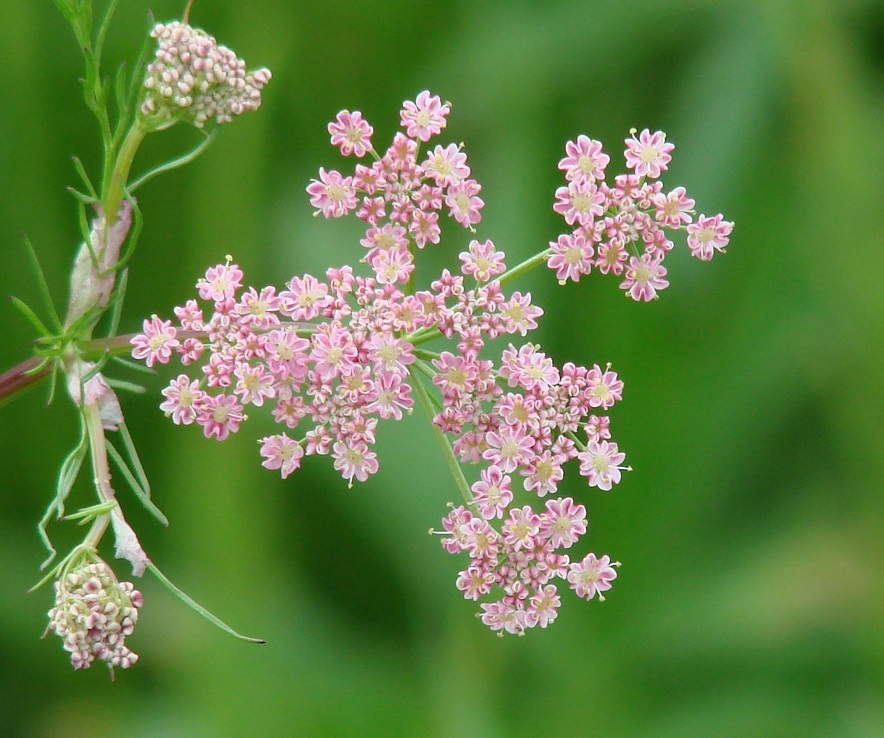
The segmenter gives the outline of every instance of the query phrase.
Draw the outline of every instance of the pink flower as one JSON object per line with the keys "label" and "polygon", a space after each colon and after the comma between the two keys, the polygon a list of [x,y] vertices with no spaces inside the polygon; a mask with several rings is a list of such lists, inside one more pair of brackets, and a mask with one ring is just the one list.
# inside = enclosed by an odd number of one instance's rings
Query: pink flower
{"label": "pink flower", "polygon": [[483,458],[492,464],[499,467],[501,471],[508,474],[513,472],[521,465],[530,463],[534,456],[533,448],[535,444],[535,438],[526,435],[513,428],[505,427],[496,432],[492,431],[486,434],[486,440],[488,447],[483,454]]}
{"label": "pink flower", "polygon": [[592,244],[582,235],[572,234],[563,234],[558,237],[557,241],[548,243],[552,252],[547,262],[548,267],[556,271],[556,277],[560,284],[564,284],[568,280],[579,281],[581,275],[589,274],[592,268],[594,252]]}
{"label": "pink flower", "polygon": [[261,446],[260,453],[264,459],[262,466],[271,470],[280,469],[282,480],[299,468],[304,452],[303,448],[286,434],[282,433],[260,439]]}
{"label": "pink flower", "polygon": [[373,195],[385,184],[386,180],[384,173],[379,162],[375,161],[370,167],[358,163],[355,168],[353,182],[355,188],[360,191],[369,196]]}
{"label": "pink flower", "polygon": [[377,413],[379,417],[386,419],[391,417],[400,420],[403,415],[403,410],[410,411],[414,402],[410,395],[411,391],[411,386],[404,382],[398,374],[390,373],[383,373],[378,378],[375,384],[375,398],[365,406],[365,412]]}
{"label": "pink flower", "polygon": [[644,128],[637,139],[633,128],[631,138],[625,139],[626,148],[625,153],[627,167],[634,170],[636,176],[646,176],[652,179],[658,178],[671,160],[670,152],[675,148],[674,144],[665,142],[665,133],[658,131],[652,134]]}
{"label": "pink flower", "polygon": [[[508,425],[523,430],[537,431],[540,427],[540,410],[537,398],[531,395],[525,395],[513,392],[500,395],[494,408],[494,414]],[[511,353],[506,350],[505,355]]]}
{"label": "pink flower", "polygon": [[504,253],[496,250],[494,244],[489,239],[481,243],[473,239],[469,244],[467,252],[461,252],[459,257],[463,264],[462,271],[464,275],[472,275],[479,282],[487,282],[492,278],[505,272]]}
{"label": "pink flower", "polygon": [[494,574],[483,567],[472,566],[465,570],[460,572],[456,582],[457,589],[463,592],[466,599],[477,600],[483,595],[488,594],[492,589],[494,582]]}
{"label": "pink flower", "polygon": [[367,229],[364,237],[359,242],[369,250],[369,256],[378,251],[384,251],[394,249],[407,249],[408,243],[406,230],[403,226],[387,223],[381,226],[374,226]]}
{"label": "pink flower", "polygon": [[302,381],[306,375],[310,344],[308,340],[298,336],[295,330],[288,329],[282,330],[272,330],[267,334],[266,349],[266,359],[268,368],[279,380]]}
{"label": "pink flower", "polygon": [[432,381],[439,386],[445,396],[455,398],[459,397],[467,393],[476,376],[476,369],[474,365],[467,363],[463,357],[457,356],[447,351],[443,351],[438,358],[433,360],[433,365],[438,371]]}
{"label": "pink flower", "polygon": [[379,466],[374,452],[370,450],[364,442],[360,442],[350,445],[342,441],[336,441],[333,447],[334,466],[351,485],[354,477],[360,481],[366,481],[369,475],[376,473]]}
{"label": "pink flower", "polygon": [[615,372],[610,370],[610,365],[603,371],[597,364],[587,373],[587,389],[588,403],[590,407],[608,409],[616,402],[622,400],[623,383]]}
{"label": "pink flower", "polygon": [[437,244],[440,242],[441,230],[438,224],[438,213],[434,212],[427,212],[422,210],[418,210],[413,213],[409,226],[409,232],[414,239],[416,245],[421,249],[425,247],[427,243],[432,243]]}
{"label": "pink flower", "polygon": [[474,496],[473,501],[482,517],[487,520],[503,517],[504,512],[512,501],[513,497],[510,487],[511,481],[509,476],[504,475],[499,467],[493,465],[480,472],[481,479],[473,484],[471,488]]}
{"label": "pink flower", "polygon": [[625,460],[625,453],[620,452],[616,443],[610,443],[604,440],[589,440],[584,451],[579,452],[577,457],[580,462],[580,474],[587,478],[589,485],[604,491],[608,491],[621,480],[621,471],[625,468],[620,466]]}
{"label": "pink flower", "polygon": [[261,329],[266,329],[279,323],[278,317],[274,314],[279,310],[281,302],[276,293],[275,286],[263,287],[259,294],[254,288],[250,288],[240,299],[235,311],[248,322]]}
{"label": "pink flower", "polygon": [[484,201],[478,197],[481,187],[475,180],[467,179],[449,186],[445,201],[450,213],[458,223],[465,227],[470,228],[481,220],[481,210],[484,205]]}
{"label": "pink flower", "polygon": [[474,518],[467,523],[461,526],[461,531],[464,537],[463,541],[465,548],[473,559],[484,559],[495,560],[498,553],[498,533],[483,518]]}
{"label": "pink flower", "polygon": [[550,545],[554,548],[570,548],[586,531],[586,508],[582,505],[576,505],[571,497],[555,499],[546,501],[546,512],[542,515],[543,523],[541,533],[549,539]]}
{"label": "pink flower", "polygon": [[397,337],[389,332],[376,332],[369,338],[369,358],[375,365],[375,370],[384,373],[395,373],[401,376],[405,374],[408,366],[414,363],[413,346],[402,338]]}
{"label": "pink flower", "polygon": [[724,253],[734,224],[728,221],[724,221],[721,213],[711,217],[700,215],[696,222],[687,227],[687,244],[693,256],[705,261],[711,259],[715,251]]}
{"label": "pink flower", "polygon": [[443,548],[449,553],[456,554],[466,549],[466,540],[463,531],[463,527],[473,519],[473,514],[463,506],[460,506],[455,508],[446,516],[441,520],[443,528],[449,535],[445,536],[441,539]]}
{"label": "pink flower", "polygon": [[193,423],[197,417],[201,403],[206,396],[205,392],[199,388],[199,383],[196,379],[191,381],[187,375],[181,374],[171,382],[169,386],[162,390],[162,394],[166,399],[159,407],[166,415],[171,417],[175,425],[185,425]]}
{"label": "pink flower", "polygon": [[519,292],[514,292],[509,301],[500,306],[500,314],[504,321],[504,329],[509,333],[519,332],[524,337],[529,330],[537,329],[537,320],[543,313],[543,309],[531,304],[531,296],[529,292],[523,295]]}
{"label": "pink flower", "polygon": [[338,376],[350,370],[357,359],[359,353],[353,343],[352,336],[343,328],[333,324],[324,324],[313,334],[311,360],[315,362],[315,370],[320,377],[327,378]]}
{"label": "pink flower", "polygon": [[569,583],[578,596],[590,600],[597,595],[600,601],[604,601],[605,597],[601,593],[610,589],[612,581],[618,576],[614,567],[619,566],[619,562],[611,562],[609,556],[604,555],[599,559],[591,552],[580,562],[571,563],[567,577]]}
{"label": "pink flower", "polygon": [[131,355],[136,359],[145,361],[148,367],[152,367],[156,361],[164,365],[169,362],[173,350],[177,348],[180,344],[176,337],[177,333],[176,329],[171,325],[171,321],[162,321],[154,314],[151,319],[143,321],[143,333],[135,335],[130,342],[133,347]]}
{"label": "pink flower", "polygon": [[320,168],[320,180],[313,179],[306,190],[311,197],[310,202],[325,218],[341,217],[356,208],[357,202],[355,191],[352,184],[352,177],[343,177],[339,172],[332,170],[327,172],[324,168]]}
{"label": "pink flower", "polygon": [[610,272],[616,275],[620,275],[624,268],[624,264],[628,256],[624,248],[623,241],[617,237],[599,245],[597,256],[595,263],[601,273],[606,274]]}
{"label": "pink flower", "polygon": [[583,429],[589,440],[610,439],[611,435],[609,430],[610,420],[609,416],[602,416],[590,415]]}
{"label": "pink flower", "polygon": [[542,522],[541,517],[532,511],[529,505],[521,508],[511,509],[509,518],[502,525],[503,541],[515,551],[532,549],[535,544],[534,538],[539,533]]}
{"label": "pink flower", "polygon": [[[381,419],[399,419],[413,408],[414,380],[433,390],[433,425],[450,439],[452,454],[462,463],[480,463],[480,478],[471,485],[472,500],[443,518],[442,548],[469,556],[455,584],[470,600],[497,599],[481,603],[481,621],[494,631],[521,634],[530,627],[546,627],[556,619],[561,597],[552,581],[565,578],[581,598],[601,597],[617,575],[609,558],[590,555],[573,565],[567,553],[587,531],[586,508],[569,497],[547,498],[539,515],[528,506],[513,508],[512,476],[519,473],[525,490],[542,498],[556,495],[567,462],[575,458],[589,486],[608,491],[621,480],[625,455],[612,440],[607,410],[622,398],[623,384],[609,366],[556,365],[536,344],[508,345],[497,362],[479,357],[489,342],[505,333],[527,335],[543,313],[527,293],[505,292],[505,256],[491,241],[471,240],[460,256],[460,272],[446,268],[426,289],[413,291],[410,284],[419,248],[440,241],[439,215],[444,210],[470,231],[482,216],[481,186],[471,178],[466,156],[457,144],[437,145],[418,163],[420,145],[445,128],[448,109],[438,97],[423,92],[400,112],[404,128],[372,166],[357,164],[353,176],[322,168],[307,189],[314,208],[328,218],[353,213],[360,221],[364,259],[372,271],[358,274],[349,266],[328,269],[320,280],[308,274],[293,277],[279,294],[271,287],[242,289],[242,272],[232,263],[210,268],[198,284],[200,298],[214,302],[205,313],[194,299],[174,311],[188,339],[179,345],[173,325],[154,316],[133,341],[133,354],[152,365],[178,353],[183,363],[202,361],[203,383],[181,375],[164,390],[162,408],[177,424],[199,423],[207,436],[223,440],[245,419],[242,406],[267,404],[280,426],[301,431],[297,440],[282,432],[260,439],[261,464],[288,477],[307,455],[331,455],[336,470],[352,485],[378,472],[374,439]],[[625,142],[629,173],[604,182],[609,161],[599,142],[582,135],[567,143],[559,165],[568,183],[557,190],[554,208],[573,228],[549,244],[547,262],[559,281],[578,281],[593,270],[622,276],[622,287],[633,299],[648,301],[668,285],[663,259],[673,246],[668,229],[686,230],[690,252],[703,260],[724,249],[733,225],[719,215],[692,223],[694,203],[680,186],[667,193],[657,178],[667,167],[673,147],[661,132],[643,131]],[[371,127],[358,112],[341,111],[327,129],[343,155],[374,155]]]}
{"label": "pink flower", "polygon": [[288,289],[280,293],[280,311],[285,315],[295,321],[311,320],[317,317],[322,309],[330,302],[328,295],[329,290],[328,285],[320,282],[310,274],[303,277],[294,276],[287,284]]}
{"label": "pink flower", "polygon": [[530,464],[522,469],[520,473],[525,476],[524,487],[527,491],[532,491],[541,497],[556,491],[558,484],[564,477],[564,471],[559,461],[548,449],[534,457]]}
{"label": "pink flower", "polygon": [[207,270],[205,277],[198,280],[197,285],[198,292],[201,299],[219,302],[233,298],[237,290],[242,286],[241,281],[244,272],[235,264],[226,264],[212,267]]}
{"label": "pink flower", "polygon": [[422,184],[419,188],[412,196],[413,201],[421,211],[441,210],[442,204],[443,188],[439,186],[434,186],[427,184]]}
{"label": "pink flower", "polygon": [[555,585],[549,584],[538,589],[529,602],[530,618],[533,624],[545,628],[555,620],[557,616],[559,607],[561,603],[561,599],[557,592]]}
{"label": "pink flower", "polygon": [[408,248],[396,248],[383,251],[378,251],[367,260],[372,268],[379,283],[384,284],[403,284],[408,282],[410,276],[414,269],[414,260]]}
{"label": "pink flower", "polygon": [[390,146],[386,152],[380,164],[383,169],[384,177],[388,184],[394,184],[398,176],[401,182],[402,176],[413,170],[416,164],[417,142],[400,132],[397,132]]}
{"label": "pink flower", "polygon": [[357,157],[364,157],[371,149],[371,137],[374,131],[371,125],[362,118],[362,113],[356,110],[352,113],[343,109],[336,117],[335,121],[328,124],[328,131],[331,136],[331,144],[340,148],[341,152],[344,156],[353,154]]}
{"label": "pink flower", "polygon": [[467,157],[455,143],[444,147],[437,145],[432,152],[428,153],[427,159],[423,166],[425,173],[429,176],[441,187],[447,187],[470,176],[470,169],[466,163]]}
{"label": "pink flower", "polygon": [[662,257],[655,258],[646,253],[640,258],[630,257],[624,280],[620,285],[634,301],[649,301],[658,297],[657,291],[669,287],[669,282],[664,279],[667,272],[666,268],[662,266]]}
{"label": "pink flower", "polygon": [[593,140],[584,135],[580,135],[576,142],[568,141],[565,146],[566,156],[558,163],[558,168],[564,171],[566,179],[570,181],[580,181],[603,180],[605,175],[605,169],[610,161],[610,157],[602,151],[602,144],[598,141]]}
{"label": "pink flower", "polygon": [[400,114],[402,124],[406,129],[407,136],[426,142],[434,135],[438,135],[446,125],[446,117],[450,111],[448,104],[443,104],[438,96],[432,95],[427,91],[423,91],[417,95],[415,102],[407,101],[403,103],[403,108]]}
{"label": "pink flower", "polygon": [[244,405],[249,404],[259,407],[263,405],[264,399],[274,397],[276,392],[273,382],[273,376],[261,363],[255,366],[242,362],[234,369],[234,375],[238,378],[234,391]]}
{"label": "pink flower", "polygon": [[604,213],[605,195],[593,182],[586,180],[572,181],[568,186],[558,188],[555,194],[557,201],[554,205],[553,210],[562,215],[569,225],[578,224],[582,226],[591,226],[595,218],[601,217]]}
{"label": "pink flower", "polygon": [[502,379],[507,379],[509,387],[521,387],[529,391],[544,392],[559,381],[560,376],[558,370],[549,358],[532,344],[526,344],[517,349],[511,344],[502,354],[499,375]]}
{"label": "pink flower", "polygon": [[484,611],[481,616],[481,622],[493,631],[499,631],[503,630],[511,634],[520,634],[525,630],[524,619],[524,611],[518,611],[511,605],[503,601],[497,601],[489,603],[482,603],[480,608]]}
{"label": "pink flower", "polygon": [[203,427],[204,435],[208,438],[214,437],[220,441],[226,440],[230,433],[235,433],[238,429],[240,422],[245,419],[242,411],[242,407],[234,396],[228,395],[220,395],[214,396],[206,395],[205,400],[201,407],[197,421]]}
{"label": "pink flower", "polygon": [[696,201],[687,196],[685,187],[676,187],[673,191],[667,194],[660,193],[654,197],[655,213],[656,220],[666,226],[677,229],[683,225],[691,222],[691,214]]}
{"label": "pink flower", "polygon": [[187,330],[202,330],[204,326],[203,313],[195,300],[190,299],[181,307],[175,307],[173,311],[181,324],[182,329]]}

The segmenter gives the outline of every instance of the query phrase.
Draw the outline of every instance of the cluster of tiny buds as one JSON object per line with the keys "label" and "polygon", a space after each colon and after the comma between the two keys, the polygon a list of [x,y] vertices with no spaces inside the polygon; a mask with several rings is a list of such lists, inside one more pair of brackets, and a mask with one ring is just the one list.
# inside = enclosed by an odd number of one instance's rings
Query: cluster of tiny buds
{"label": "cluster of tiny buds", "polygon": [[235,53],[201,30],[175,20],[168,24],[157,24],[150,34],[159,41],[155,59],[148,67],[144,85],[146,90],[141,112],[146,122],[155,126],[186,119],[198,128],[213,119],[218,123],[230,122],[236,115],[259,108],[261,101],[261,90],[271,77],[270,71],[265,67],[249,73],[244,62]]}
{"label": "cluster of tiny buds", "polygon": [[88,668],[96,658],[103,661],[112,669],[116,666],[127,670],[139,657],[125,646],[125,638],[133,632],[143,600],[140,592],[129,582],[118,582],[113,572],[104,561],[87,564],[68,573],[55,583],[56,605],[48,613],[50,622],[46,632],[52,631],[62,638],[64,649],[71,654],[71,662],[74,669]]}

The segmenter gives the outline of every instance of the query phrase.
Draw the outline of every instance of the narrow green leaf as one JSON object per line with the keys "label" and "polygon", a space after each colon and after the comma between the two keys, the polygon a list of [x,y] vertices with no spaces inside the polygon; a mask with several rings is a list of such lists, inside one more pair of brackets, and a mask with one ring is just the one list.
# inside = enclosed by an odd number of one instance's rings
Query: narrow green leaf
{"label": "narrow green leaf", "polygon": [[151,494],[150,485],[131,435],[128,430],[127,426],[124,422],[119,424],[119,432],[128,456],[146,497],[150,498]]}
{"label": "narrow green leaf", "polygon": [[100,61],[107,32],[113,15],[119,3],[119,0],[111,0],[106,10],[98,31],[94,47],[94,51],[96,60],[96,65],[100,67]]}
{"label": "narrow green leaf", "polygon": [[110,302],[111,313],[109,329],[106,336],[111,337],[116,335],[119,325],[123,303],[128,282],[128,271],[124,269],[120,274],[116,288]]}
{"label": "narrow green leaf", "polygon": [[193,161],[207,148],[214,138],[217,129],[209,133],[204,131],[200,131],[206,138],[190,151],[183,155],[174,159],[168,161],[150,170],[128,185],[129,192],[134,192],[136,189],[152,179],[159,174],[176,169]]}
{"label": "narrow green leaf", "polygon": [[91,197],[91,202],[97,202],[99,198],[95,191],[95,190],[82,162],[77,156],[71,158],[72,159],[75,169],[86,187],[88,192]]}
{"label": "narrow green leaf", "polygon": [[78,476],[88,449],[85,427],[81,425],[81,434],[78,444],[68,455],[62,463],[59,472],[55,496],[51,501],[38,525],[39,535],[44,545],[49,552],[49,556],[42,563],[39,569],[43,570],[52,562],[56,555],[56,551],[48,535],[47,528],[54,514],[58,520],[64,515],[64,504]]}
{"label": "narrow green leaf", "polygon": [[86,205],[91,205],[98,201],[90,195],[82,192],[69,185],[66,189],[77,201]]}
{"label": "narrow green leaf", "polygon": [[19,310],[41,335],[47,338],[52,338],[53,334],[49,330],[40,320],[32,309],[28,305],[18,298],[14,296],[10,296],[9,298],[13,305]]}
{"label": "narrow green leaf", "polygon": [[82,508],[76,512],[64,516],[64,520],[69,521],[79,521],[77,525],[83,525],[88,523],[103,515],[109,514],[112,510],[116,508],[118,503],[115,501],[107,501]]}
{"label": "narrow green leaf", "polygon": [[123,190],[126,201],[130,203],[132,210],[133,222],[123,251],[120,258],[111,270],[117,270],[122,269],[126,265],[133,255],[143,227],[143,217],[137,202],[131,195],[127,187],[123,186]]}
{"label": "narrow green leaf", "polygon": [[114,379],[105,377],[109,386],[116,390],[127,392],[134,394],[145,394],[146,390],[142,385],[132,383],[122,380]]}
{"label": "narrow green leaf", "polygon": [[156,371],[153,369],[145,366],[144,364],[118,356],[112,356],[109,360],[118,363],[129,369],[152,375],[156,375]]}
{"label": "narrow green leaf", "polygon": [[124,478],[140,501],[145,508],[161,523],[165,526],[168,526],[169,522],[167,518],[155,504],[150,499],[150,492],[149,488],[143,488],[122,457],[111,442],[108,439],[106,442],[109,455],[114,461],[122,473]]}
{"label": "narrow green leaf", "polygon": [[62,330],[62,324],[52,299],[50,290],[44,273],[35,250],[28,237],[24,235],[23,240],[27,251],[37,276],[38,285],[43,301],[55,330],[59,332]]}
{"label": "narrow green leaf", "polygon": [[126,66],[124,62],[118,67],[114,82],[114,98],[117,115],[117,122],[114,130],[113,143],[115,150],[119,145],[123,132],[128,126],[134,112],[128,105],[128,99],[126,87]]}
{"label": "narrow green leaf", "polygon": [[172,583],[151,561],[146,567],[157,577],[157,579],[179,599],[186,604],[211,623],[220,629],[239,639],[258,644],[263,644],[267,642],[262,639],[245,636],[239,633],[218,618],[206,609],[200,605]]}

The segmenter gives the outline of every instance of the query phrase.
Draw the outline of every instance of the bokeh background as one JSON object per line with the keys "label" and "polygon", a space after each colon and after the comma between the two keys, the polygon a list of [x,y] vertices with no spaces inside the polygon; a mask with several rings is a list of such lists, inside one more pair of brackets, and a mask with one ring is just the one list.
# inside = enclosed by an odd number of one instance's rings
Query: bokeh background
{"label": "bokeh background", "polygon": [[[357,259],[358,224],[313,218],[304,188],[319,167],[339,164],[324,127],[340,108],[364,111],[381,146],[395,131],[401,102],[428,88],[455,104],[444,140],[464,141],[487,204],[478,233],[506,250],[511,264],[545,246],[562,228],[551,208],[563,143],[582,131],[604,141],[616,164],[629,128],[663,129],[677,146],[666,184],[686,186],[703,213],[723,212],[737,224],[728,254],[704,265],[682,251],[667,259],[672,285],[655,304],[634,304],[602,275],[559,289],[550,273],[534,273],[521,282],[547,310],[535,339],[560,362],[613,362],[628,390],[613,416],[614,433],[635,469],[610,495],[586,490],[576,475],[563,488],[589,506],[591,546],[624,562],[607,602],[583,603],[568,594],[554,628],[499,640],[484,629],[452,584],[460,563],[427,534],[457,494],[421,415],[380,430],[381,473],[349,490],[324,459],[314,459],[286,483],[261,468],[254,441],[271,427],[260,414],[224,445],[205,440],[196,428],[174,428],[155,407],[170,368],[147,380],[147,395],[124,397],[124,409],[159,503],[173,523],[163,530],[123,497],[147,551],[174,581],[234,626],[269,640],[264,648],[240,643],[211,627],[149,578],[140,584],[147,602],[132,644],[142,660],[111,683],[103,666],[74,674],[55,639],[40,640],[52,590],[28,594],[44,555],[34,527],[49,500],[59,464],[76,439],[74,412],[63,395],[48,409],[46,384],[0,409],[0,734],[12,736],[606,736],[884,736],[884,288],[884,174],[884,5],[873,0],[497,2],[396,0],[374,3],[198,0],[191,18],[254,65],[274,70],[263,108],[225,128],[199,162],[149,183],[138,193],[146,224],[132,267],[122,331],[185,300],[205,267],[233,253],[253,284],[283,283],[291,275]],[[73,37],[52,2],[4,2],[0,31],[0,292],[38,303],[37,287],[18,234],[30,235],[60,306],[76,241],[73,154],[95,172],[97,130],[80,97],[81,62]],[[126,0],[107,40],[107,67],[134,56],[148,27],[147,11],[165,21],[178,15],[182,1]],[[8,303],[1,310],[0,370],[28,357],[33,332]],[[199,139],[183,127],[150,138],[138,156],[136,172],[180,152]],[[455,261],[469,234],[452,226],[429,259],[435,269]],[[75,542],[67,526],[54,527],[59,547]],[[75,494],[89,503],[88,472]]]}

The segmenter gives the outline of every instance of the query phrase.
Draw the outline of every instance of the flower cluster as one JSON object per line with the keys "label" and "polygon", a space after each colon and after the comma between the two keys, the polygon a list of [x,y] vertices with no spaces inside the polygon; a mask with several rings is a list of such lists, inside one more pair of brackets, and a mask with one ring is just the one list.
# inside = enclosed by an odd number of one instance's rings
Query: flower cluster
{"label": "flower cluster", "polygon": [[151,34],[158,42],[155,59],[148,67],[144,84],[145,94],[141,109],[142,116],[154,127],[162,127],[178,120],[186,120],[199,128],[212,118],[218,123],[230,122],[235,116],[250,110],[257,110],[261,103],[261,90],[271,77],[270,71],[265,67],[249,73],[244,62],[235,53],[201,30],[175,20],[168,24],[156,24]]}
{"label": "flower cluster", "polygon": [[577,281],[594,267],[601,272],[624,276],[620,286],[635,301],[651,301],[668,285],[663,260],[674,244],[666,235],[666,228],[686,231],[688,248],[700,260],[710,260],[716,251],[724,252],[734,225],[721,215],[693,217],[694,202],[682,186],[665,193],[659,178],[668,165],[674,145],[666,141],[664,132],[644,130],[637,136],[635,130],[626,141],[625,158],[631,173],[615,176],[613,183],[604,182],[605,172],[611,158],[603,152],[601,143],[583,135],[565,145],[566,156],[558,163],[568,183],[557,190],[554,208],[572,229],[549,244],[552,252],[547,265],[555,271],[559,282]]}
{"label": "flower cluster", "polygon": [[118,582],[113,572],[105,562],[98,560],[74,569],[55,582],[56,604],[49,612],[50,622],[47,631],[51,630],[62,638],[64,647],[71,655],[71,662],[74,669],[88,668],[96,658],[105,662],[110,667],[130,668],[139,657],[125,646],[125,638],[133,632],[143,600],[140,592],[129,582]]}
{"label": "flower cluster", "polygon": [[[522,635],[529,627],[545,628],[556,619],[561,600],[554,579],[566,579],[577,595],[590,601],[595,596],[604,601],[603,592],[611,588],[619,562],[611,562],[607,555],[598,558],[591,552],[578,562],[571,562],[569,555],[558,551],[572,547],[586,531],[586,508],[568,497],[545,501],[545,511],[537,513],[528,505],[511,509],[499,530],[490,524],[487,507],[480,508],[481,514],[475,515],[463,506],[456,507],[442,522],[447,535],[442,546],[450,553],[468,552],[470,565],[459,573],[456,584],[467,599],[476,600],[496,590],[500,595],[497,599],[481,603],[481,621],[493,631]],[[494,474],[483,473],[482,487],[491,491],[492,496],[513,498],[507,484],[503,484],[499,473],[493,466]],[[485,477],[496,478],[494,482],[485,482]]]}
{"label": "flower cluster", "polygon": [[340,217],[353,212],[368,225],[361,243],[367,249],[366,260],[372,268],[378,281],[385,284],[400,281],[414,269],[414,254],[410,247],[424,248],[429,243],[438,244],[441,236],[439,212],[446,212],[461,225],[472,230],[480,220],[484,201],[479,197],[482,187],[472,177],[463,148],[455,144],[437,145],[424,156],[420,155],[420,145],[445,128],[450,106],[424,90],[415,100],[404,103],[400,116],[405,133],[398,132],[383,156],[376,152],[371,143],[373,128],[358,112],[342,111],[328,127],[332,142],[345,155],[365,156],[370,153],[376,160],[369,166],[358,163],[353,174],[346,176],[335,170],[320,169],[319,176],[307,188],[311,203],[325,218]]}
{"label": "flower cluster", "polygon": [[[200,424],[206,436],[224,440],[245,418],[245,405],[270,406],[275,419],[289,430],[307,428],[296,442],[285,432],[263,439],[261,452],[268,468],[280,469],[284,478],[298,467],[303,454],[331,454],[336,467],[346,479],[363,481],[378,468],[373,446],[378,419],[400,419],[413,405],[410,367],[417,361],[430,373],[429,358],[440,371],[434,381],[442,386],[449,411],[437,421],[450,428],[467,424],[470,407],[478,413],[478,401],[502,392],[488,362],[478,360],[483,334],[524,333],[535,326],[541,310],[531,305],[530,295],[505,295],[496,281],[466,290],[463,276],[446,272],[427,289],[408,295],[395,284],[383,284],[372,277],[355,276],[349,267],[328,270],[323,281],[309,274],[289,279],[285,289],[242,287],[242,270],[229,263],[210,268],[197,285],[200,297],[213,303],[208,317],[195,299],[175,310],[179,326],[155,316],[144,322],[143,333],[132,338],[133,356],[149,364],[168,362],[175,352],[186,366],[208,355],[201,368],[202,380],[181,374],[162,392],[166,398],[161,407],[177,424]],[[415,343],[440,334],[462,337],[459,356],[416,351]],[[519,371],[534,359],[522,352],[504,371]],[[471,252],[465,252],[465,271],[476,266],[468,257],[488,245],[475,242]]]}
{"label": "flower cluster", "polygon": [[545,512],[537,513],[528,505],[516,507],[513,480],[520,478],[523,491],[543,498],[557,491],[568,461],[576,460],[589,486],[607,491],[620,481],[625,455],[611,439],[609,416],[595,414],[607,410],[622,397],[623,383],[609,367],[584,367],[568,362],[559,370],[545,354],[529,343],[517,349],[511,344],[503,352],[496,371],[491,362],[445,353],[433,364],[439,372],[433,380],[442,389],[443,409],[434,419],[441,429],[457,436],[452,446],[461,461],[482,464],[480,479],[472,485],[469,509],[458,506],[443,521],[443,546],[449,553],[469,552],[470,564],[459,573],[457,585],[470,600],[498,592],[498,598],[482,604],[482,621],[493,630],[520,633],[532,626],[546,627],[556,616],[560,600],[553,578],[567,578],[573,588],[588,599],[609,588],[615,573],[604,556],[600,565],[593,553],[577,564],[557,550],[572,547],[586,531],[586,509],[569,498],[547,499]]}
{"label": "flower cluster", "polygon": [[[414,255],[428,243],[440,242],[439,212],[445,212],[471,231],[481,216],[480,185],[471,177],[461,145],[437,145],[423,158],[420,147],[445,127],[450,106],[424,91],[399,112],[404,129],[382,156],[371,145],[372,127],[359,112],[341,111],[327,130],[343,155],[374,155],[373,165],[357,165],[352,176],[323,168],[307,189],[316,212],[330,218],[353,213],[367,224],[362,244],[371,276],[358,276],[350,266],[328,269],[323,278],[307,274],[292,277],[283,287],[243,287],[243,272],[230,261],[210,268],[197,284],[198,297],[175,309],[177,325],[153,315],[132,340],[133,356],[151,366],[178,357],[183,365],[199,366],[199,376],[180,375],[164,390],[161,408],[177,424],[198,424],[206,436],[222,440],[238,430],[248,405],[267,406],[285,430],[260,440],[263,465],[288,477],[308,455],[330,455],[344,479],[363,481],[378,470],[374,432],[380,419],[401,419],[418,400],[428,411],[450,462],[478,465],[478,481],[457,478],[465,502],[443,519],[443,549],[469,555],[469,565],[458,574],[457,586],[469,600],[482,599],[480,619],[494,631],[516,633],[554,621],[560,601],[554,580],[563,578],[579,597],[602,599],[617,574],[609,557],[591,553],[572,561],[567,552],[586,532],[586,508],[569,497],[554,496],[571,461],[589,486],[606,492],[621,480],[626,455],[611,438],[608,412],[622,397],[623,383],[610,366],[558,365],[533,343],[509,344],[497,357],[488,359],[487,341],[506,335],[526,336],[543,313],[527,293],[503,291],[509,279],[547,260],[561,279],[577,279],[594,265],[601,271],[627,272],[627,288],[635,299],[649,299],[662,285],[662,268],[655,259],[667,251],[660,227],[687,224],[692,203],[677,189],[673,200],[643,178],[660,176],[672,147],[660,134],[641,136],[626,157],[635,174],[618,177],[612,188],[602,181],[608,158],[597,143],[581,135],[560,165],[571,184],[558,192],[556,208],[576,230],[556,243],[581,241],[580,254],[557,245],[507,272],[504,253],[491,241],[472,240],[459,257],[459,274],[445,270],[423,290],[413,287]],[[700,218],[704,231],[688,231],[688,244],[699,256],[723,247],[731,225],[719,219],[710,225]],[[640,239],[650,251],[634,259],[640,266],[623,266],[627,256],[608,257]],[[548,497],[540,513],[515,498]],[[432,352],[421,345],[444,337],[446,349]],[[641,264],[655,264],[645,279]]]}

